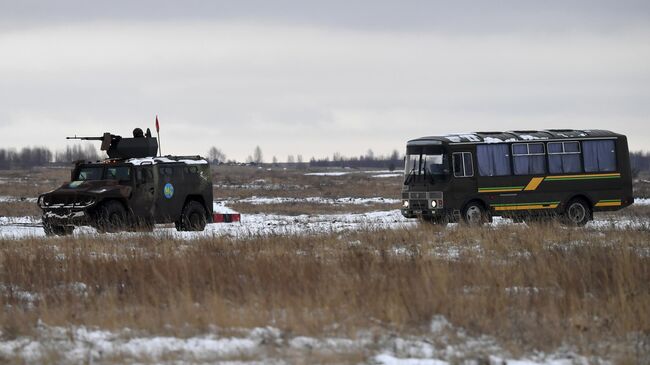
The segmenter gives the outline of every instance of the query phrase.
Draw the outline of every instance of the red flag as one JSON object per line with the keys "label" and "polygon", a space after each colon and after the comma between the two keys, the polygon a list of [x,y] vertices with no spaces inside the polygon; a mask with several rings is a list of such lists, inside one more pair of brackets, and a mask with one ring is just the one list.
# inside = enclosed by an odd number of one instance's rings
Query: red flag
{"label": "red flag", "polygon": [[156,130],[158,133],[160,128],[159,125],[158,117],[156,114],[155,126],[156,124]]}

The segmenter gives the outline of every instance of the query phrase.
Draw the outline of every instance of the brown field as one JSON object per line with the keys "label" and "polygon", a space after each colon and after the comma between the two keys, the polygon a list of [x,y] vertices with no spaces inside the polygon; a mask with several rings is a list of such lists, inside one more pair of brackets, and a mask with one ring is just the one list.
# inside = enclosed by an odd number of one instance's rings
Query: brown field
{"label": "brown field", "polygon": [[[565,343],[575,347],[580,353],[634,363],[649,353],[629,353],[631,348],[650,339],[650,231],[597,231],[566,229],[551,225],[515,226],[496,229],[483,228],[443,229],[425,224],[409,230],[364,231],[342,235],[261,237],[237,240],[217,238],[186,241],[142,235],[133,238],[93,237],[0,241],[0,280],[6,289],[0,302],[5,310],[0,315],[3,337],[8,339],[31,334],[39,320],[51,325],[84,325],[110,329],[135,328],[151,333],[187,337],[205,331],[212,325],[227,328],[274,326],[291,335],[329,335],[352,336],[361,329],[415,334],[425,332],[433,315],[444,315],[453,325],[461,327],[473,335],[488,335],[498,339],[501,346],[517,356],[533,350],[552,351]],[[28,302],[15,291],[27,291],[39,298]],[[83,293],[73,290],[79,282],[85,285]],[[467,354],[467,358],[480,358],[481,354]]]}
{"label": "brown field", "polygon": [[[548,353],[567,346],[580,355],[608,359],[624,365],[650,362],[650,232],[646,229],[570,229],[552,223],[475,228],[461,226],[446,228],[424,224],[411,229],[371,230],[333,234],[269,236],[242,238],[211,237],[188,240],[148,234],[51,238],[0,239],[0,330],[3,341],[36,335],[39,323],[64,327],[87,326],[117,331],[127,327],[147,334],[186,337],[208,332],[216,325],[226,335],[230,329],[274,326],[286,336],[338,336],[352,339],[364,330],[379,339],[396,335],[427,336],[432,317],[440,315],[471,336],[491,336],[503,350],[515,357],[542,351]],[[375,178],[365,172],[339,176],[304,176],[305,171],[264,170],[241,167],[220,167],[214,170],[215,198],[226,200],[253,197],[399,197],[401,178]],[[68,179],[65,169],[2,173],[0,196],[32,197]],[[256,205],[243,203],[231,205],[243,212],[290,214],[342,213],[395,209],[391,204],[329,206],[305,203]],[[335,354],[291,353],[286,347],[273,348],[276,358],[290,358],[292,363],[356,363],[370,361],[372,352],[344,351]],[[0,215],[36,215],[33,202],[0,202]],[[650,206],[636,206],[601,217],[650,219]],[[484,349],[461,354],[456,360],[472,359],[485,364],[491,351]],[[44,362],[57,363],[60,355],[55,349]],[[0,361],[25,362],[18,355]],[[116,363],[134,359],[117,358],[110,360]],[[24,184],[11,184],[21,178]]]}

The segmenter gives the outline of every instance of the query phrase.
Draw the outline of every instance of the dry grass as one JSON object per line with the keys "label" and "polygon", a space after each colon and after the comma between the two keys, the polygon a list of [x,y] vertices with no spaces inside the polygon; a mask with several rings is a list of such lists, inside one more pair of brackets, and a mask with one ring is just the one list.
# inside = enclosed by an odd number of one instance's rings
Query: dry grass
{"label": "dry grass", "polygon": [[253,214],[260,213],[273,214],[292,215],[292,216],[305,214],[309,215],[328,214],[357,214],[378,211],[391,210],[400,208],[399,204],[367,204],[335,205],[312,203],[299,203],[265,204],[236,203],[227,205],[239,212],[246,214]]}
{"label": "dry grass", "polygon": [[[211,324],[226,328],[272,325],[292,334],[322,335],[332,333],[350,335],[361,329],[378,327],[405,334],[425,331],[433,315],[441,314],[470,333],[490,335],[515,354],[534,349],[548,351],[566,343],[575,346],[583,353],[624,359],[620,344],[630,337],[648,342],[650,329],[650,233],[646,231],[597,231],[566,229],[553,225],[453,229],[424,225],[411,230],[370,231],[322,236],[274,236],[235,240],[219,238],[184,241],[148,235],[125,237],[86,237],[0,241],[0,281],[5,287],[0,303],[5,308],[0,317],[4,337],[30,333],[39,319],[51,325],[90,325],[113,329],[126,327],[184,337],[207,330]],[[34,293],[38,299],[27,303],[19,291]],[[81,281],[88,288],[81,293],[75,289]]]}

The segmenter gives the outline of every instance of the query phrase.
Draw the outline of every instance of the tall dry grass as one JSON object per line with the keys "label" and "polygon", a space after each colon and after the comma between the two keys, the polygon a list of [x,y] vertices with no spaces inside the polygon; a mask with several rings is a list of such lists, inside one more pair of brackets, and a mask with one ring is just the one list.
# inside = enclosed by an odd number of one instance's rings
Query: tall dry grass
{"label": "tall dry grass", "polygon": [[621,343],[646,341],[641,350],[646,352],[650,333],[650,233],[646,231],[596,231],[562,228],[551,224],[522,227],[440,229],[434,226],[423,225],[413,229],[381,231],[369,230],[354,233],[317,236],[267,236],[239,240],[215,238],[186,241],[149,235],[85,237],[0,241],[0,282],[4,287],[0,298],[2,333],[6,338],[30,333],[39,319],[50,325],[89,325],[112,329],[127,327],[157,333],[187,336],[207,330],[212,324],[224,328],[274,326],[294,335],[352,334],[367,327],[402,333],[425,332],[433,315],[441,314],[470,333],[491,335],[514,354],[534,350],[552,350],[567,343],[587,354],[626,357]]}

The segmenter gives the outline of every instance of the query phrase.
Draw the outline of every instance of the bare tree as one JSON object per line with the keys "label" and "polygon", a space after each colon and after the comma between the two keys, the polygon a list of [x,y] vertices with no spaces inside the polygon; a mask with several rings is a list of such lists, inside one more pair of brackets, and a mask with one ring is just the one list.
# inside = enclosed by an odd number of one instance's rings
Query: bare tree
{"label": "bare tree", "polygon": [[208,158],[211,163],[216,163],[214,164],[222,163],[226,161],[226,155],[218,148],[214,146],[213,146],[209,149],[208,154]]}
{"label": "bare tree", "polygon": [[294,155],[288,155],[287,159],[287,163],[291,164],[295,163],[295,159]]}
{"label": "bare tree", "polygon": [[278,165],[278,160],[276,156],[273,156],[272,161],[273,165],[276,166]]}
{"label": "bare tree", "polygon": [[253,154],[253,162],[259,164],[263,162],[263,155],[260,146],[256,146],[256,147]]}

